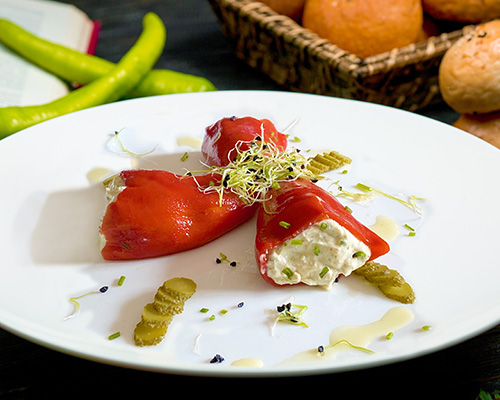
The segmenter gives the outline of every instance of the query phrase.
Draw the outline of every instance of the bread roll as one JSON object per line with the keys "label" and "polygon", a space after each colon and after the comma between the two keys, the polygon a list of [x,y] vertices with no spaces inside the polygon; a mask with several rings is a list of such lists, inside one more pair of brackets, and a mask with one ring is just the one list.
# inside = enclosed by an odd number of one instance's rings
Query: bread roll
{"label": "bread roll", "polygon": [[293,19],[298,22],[301,18],[304,6],[305,0],[259,0],[263,3],[267,5],[272,9],[278,13],[285,15]]}
{"label": "bread roll", "polygon": [[445,54],[440,65],[439,74],[439,84],[442,96],[446,103],[457,112],[461,114],[487,113],[500,110],[500,19],[476,26],[472,33],[463,37],[453,44]]}
{"label": "bread roll", "polygon": [[339,47],[362,58],[382,53],[417,42],[422,32],[423,14],[421,0],[306,0],[302,22],[304,27],[313,31],[323,38],[327,39]]}
{"label": "bread roll", "polygon": [[500,148],[500,111],[495,113],[480,115],[471,115],[465,114],[461,115],[453,125],[458,128],[468,132],[488,142],[494,146]]}
{"label": "bread roll", "polygon": [[500,17],[500,0],[422,0],[424,10],[430,15],[437,19],[440,19],[470,23],[478,23]]}

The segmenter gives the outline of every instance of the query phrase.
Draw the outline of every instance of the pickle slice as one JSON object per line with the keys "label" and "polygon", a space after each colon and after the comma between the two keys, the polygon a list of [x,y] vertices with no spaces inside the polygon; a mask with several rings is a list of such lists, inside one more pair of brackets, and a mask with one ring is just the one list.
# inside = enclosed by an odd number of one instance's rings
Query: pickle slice
{"label": "pickle slice", "polygon": [[184,306],[184,301],[180,302],[175,302],[168,300],[162,298],[156,295],[154,301],[152,305],[157,312],[162,314],[173,315],[182,313]]}
{"label": "pickle slice", "polygon": [[164,292],[173,298],[185,301],[191,297],[195,293],[196,289],[196,283],[192,280],[188,278],[180,277],[172,278],[164,282],[161,288]]}
{"label": "pickle slice", "polygon": [[158,327],[150,325],[141,320],[136,326],[134,330],[134,341],[137,346],[153,346],[158,344],[162,341],[166,334],[167,330],[167,326]]}
{"label": "pickle slice", "polygon": [[191,279],[185,278],[173,278],[166,281],[158,289],[155,295],[153,302],[145,305],[142,310],[141,320],[134,329],[134,338],[136,346],[153,346],[159,344],[165,336],[169,325],[175,315],[181,313],[184,308],[185,301],[191,297],[196,291],[196,284]]}
{"label": "pickle slice", "polygon": [[157,311],[154,307],[153,303],[148,303],[143,309],[142,316],[142,320],[147,324],[152,326],[161,327],[165,327],[169,325],[173,318],[173,314],[162,313]]}
{"label": "pickle slice", "polygon": [[357,274],[362,276],[370,282],[376,285],[401,285],[405,282],[402,276],[396,270],[390,269],[386,266],[378,263],[373,262],[369,262],[364,265],[356,270]]}
{"label": "pickle slice", "polygon": [[329,153],[318,154],[310,159],[307,168],[312,172],[317,175],[330,171],[337,169],[343,166],[351,163],[352,161],[349,157],[345,156],[338,152],[334,151],[327,152]]}
{"label": "pickle slice", "polygon": [[383,285],[379,286],[379,288],[385,296],[392,299],[405,304],[410,304],[414,303],[415,299],[415,294],[413,290],[409,284],[405,282],[404,284],[398,286],[390,285]]}
{"label": "pickle slice", "polygon": [[173,295],[169,292],[164,290],[163,287],[159,287],[155,295],[155,300],[166,302],[175,305],[183,304],[188,299],[183,296],[177,296]]}
{"label": "pickle slice", "polygon": [[369,261],[359,268],[354,271],[354,274],[364,277],[369,282],[377,286],[385,296],[391,299],[402,303],[409,304],[414,302],[416,298],[415,294],[411,286],[403,278],[398,271],[391,269],[384,265],[373,261]]}

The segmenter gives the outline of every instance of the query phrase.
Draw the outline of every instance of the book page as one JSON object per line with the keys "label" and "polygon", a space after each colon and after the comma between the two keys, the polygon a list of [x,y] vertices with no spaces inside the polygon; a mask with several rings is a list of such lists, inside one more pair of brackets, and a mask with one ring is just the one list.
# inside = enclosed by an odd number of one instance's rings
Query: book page
{"label": "book page", "polygon": [[[93,28],[93,22],[81,11],[71,5],[43,0],[0,0],[0,17],[7,19],[19,25],[34,34],[43,38],[75,49],[83,52],[87,51]],[[68,93],[69,89],[65,82],[25,60],[0,44],[0,107],[19,105],[20,106],[42,104],[52,101]]]}

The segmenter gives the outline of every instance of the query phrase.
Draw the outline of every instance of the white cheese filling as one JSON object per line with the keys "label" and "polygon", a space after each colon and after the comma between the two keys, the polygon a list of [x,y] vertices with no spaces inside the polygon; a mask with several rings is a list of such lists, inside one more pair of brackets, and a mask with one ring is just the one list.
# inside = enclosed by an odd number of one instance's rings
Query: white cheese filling
{"label": "white cheese filling", "polygon": [[327,219],[313,225],[282,245],[277,247],[270,252],[267,265],[268,269],[267,274],[278,284],[296,284],[301,282],[309,285],[322,287],[326,290],[330,290],[339,275],[347,276],[353,271],[363,265],[369,258],[371,254],[369,247],[359,240],[349,231],[333,220]]}

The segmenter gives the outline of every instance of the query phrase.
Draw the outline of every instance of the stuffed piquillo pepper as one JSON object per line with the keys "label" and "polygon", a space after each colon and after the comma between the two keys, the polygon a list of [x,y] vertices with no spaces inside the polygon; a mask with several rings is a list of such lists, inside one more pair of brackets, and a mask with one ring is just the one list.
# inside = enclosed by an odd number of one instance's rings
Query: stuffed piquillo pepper
{"label": "stuffed piquillo pepper", "polygon": [[219,120],[206,128],[206,132],[203,141],[201,150],[204,158],[209,166],[224,166],[230,163],[236,155],[236,151],[239,144],[239,150],[244,151],[248,149],[251,141],[259,137],[264,142],[268,143],[272,141],[282,153],[287,147],[287,138],[285,134],[279,132],[271,121],[264,119],[258,119],[251,117],[227,117]]}
{"label": "stuffed piquillo pepper", "polygon": [[101,254],[105,260],[123,260],[140,259],[167,255],[199,247],[221,236],[239,225],[254,215],[257,207],[244,204],[237,195],[227,192],[222,201],[217,193],[202,193],[199,186],[208,186],[213,182],[217,183],[221,177],[215,174],[208,174],[200,176],[180,176],[170,172],[161,170],[126,170],[105,182],[108,200],[108,204],[99,231],[102,239]]}
{"label": "stuffed piquillo pepper", "polygon": [[257,228],[255,245],[256,257],[260,272],[265,280],[275,285],[282,285],[303,283],[308,285],[319,286],[329,291],[340,274],[346,276],[367,262],[381,256],[389,251],[389,244],[353,217],[350,211],[328,192],[308,179],[298,179],[281,183],[279,188],[269,190],[268,200],[260,206],[257,218]]}

